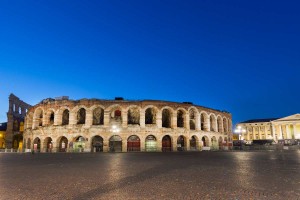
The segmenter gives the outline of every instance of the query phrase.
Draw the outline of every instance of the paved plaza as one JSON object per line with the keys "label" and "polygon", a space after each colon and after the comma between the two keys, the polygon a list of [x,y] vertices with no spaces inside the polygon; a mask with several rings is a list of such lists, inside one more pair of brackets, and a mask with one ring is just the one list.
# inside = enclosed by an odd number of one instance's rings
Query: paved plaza
{"label": "paved plaza", "polygon": [[300,199],[300,151],[254,151],[244,152],[233,151],[229,152],[181,152],[159,153],[77,153],[30,154],[4,153],[0,154],[0,199],[124,199],[273,199]]}

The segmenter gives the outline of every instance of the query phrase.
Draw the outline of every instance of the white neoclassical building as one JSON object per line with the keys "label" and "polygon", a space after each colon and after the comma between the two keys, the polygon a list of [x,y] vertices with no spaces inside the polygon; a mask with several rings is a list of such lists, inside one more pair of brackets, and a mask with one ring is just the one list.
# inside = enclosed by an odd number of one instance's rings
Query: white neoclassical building
{"label": "white neoclassical building", "polygon": [[24,148],[42,152],[104,152],[113,151],[117,152],[138,151],[185,151],[207,149],[226,149],[232,145],[232,119],[230,113],[195,105],[189,102],[179,103],[153,100],[129,101],[119,98],[112,100],[86,99],[76,100],[70,100],[66,98],[59,99],[47,99],[34,106],[29,109],[25,119],[25,126],[23,143]]}
{"label": "white neoclassical building", "polygon": [[260,119],[248,120],[237,124],[235,129],[244,130],[240,132],[241,140],[245,140],[249,141],[271,139],[276,141],[283,140],[295,140],[300,139],[300,114],[296,114],[281,118]]}

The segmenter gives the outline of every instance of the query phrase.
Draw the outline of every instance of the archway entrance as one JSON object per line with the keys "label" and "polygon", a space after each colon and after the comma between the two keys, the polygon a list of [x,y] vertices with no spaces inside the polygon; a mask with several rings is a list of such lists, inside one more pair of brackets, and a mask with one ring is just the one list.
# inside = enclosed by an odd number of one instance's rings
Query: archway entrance
{"label": "archway entrance", "polygon": [[219,145],[219,149],[223,150],[223,140],[221,136],[220,136],[218,141]]}
{"label": "archway entrance", "polygon": [[52,144],[52,138],[51,137],[47,137],[44,141],[45,152],[52,152],[53,145]]}
{"label": "archway entrance", "polygon": [[196,136],[192,136],[190,140],[190,150],[193,150],[191,151],[196,150],[197,150],[197,141]]}
{"label": "archway entrance", "polygon": [[172,147],[171,138],[169,135],[167,135],[163,137],[162,140],[162,151],[165,152],[172,151]]}
{"label": "archway entrance", "polygon": [[58,151],[61,152],[66,152],[67,150],[68,143],[68,139],[67,138],[63,136],[59,141],[59,147]]}
{"label": "archway entrance", "polygon": [[157,151],[157,142],[155,136],[151,135],[150,135],[146,137],[145,142],[145,151],[150,152]]}
{"label": "archway entrance", "polygon": [[92,140],[92,145],[91,152],[103,152],[103,138],[100,136],[94,136]]}
{"label": "archway entrance", "polygon": [[27,144],[27,149],[31,149],[32,148],[31,145],[31,140],[32,139],[28,138],[27,142],[26,146]]}
{"label": "archway entrance", "polygon": [[75,152],[83,152],[85,148],[85,144],[86,140],[84,137],[80,136],[78,136],[75,140],[73,145],[74,145],[73,147]]}
{"label": "archway entrance", "polygon": [[183,137],[182,135],[178,137],[177,142],[177,151],[185,151],[186,150],[185,147],[186,149],[185,144],[185,140],[184,135]]}
{"label": "archway entrance", "polygon": [[202,137],[203,147],[208,147],[209,145],[209,140],[207,136],[204,136]]}
{"label": "archway entrance", "polygon": [[127,141],[127,151],[129,152],[136,151],[140,151],[140,138],[138,136],[134,135],[133,135],[129,137]]}
{"label": "archway entrance", "polygon": [[40,138],[36,137],[38,138],[35,138],[33,144],[34,142],[33,147],[35,152],[40,152],[40,145],[41,143]]}
{"label": "archway entrance", "polygon": [[112,136],[109,140],[109,151],[112,152],[122,152],[122,138],[120,136],[116,135]]}
{"label": "archway entrance", "polygon": [[218,150],[218,144],[217,140],[215,136],[214,135],[211,139],[211,148],[214,150]]}

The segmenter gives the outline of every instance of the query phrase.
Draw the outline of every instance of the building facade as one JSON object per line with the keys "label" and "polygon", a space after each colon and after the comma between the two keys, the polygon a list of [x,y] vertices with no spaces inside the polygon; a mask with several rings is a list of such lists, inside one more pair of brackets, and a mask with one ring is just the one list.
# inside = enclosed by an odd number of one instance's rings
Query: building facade
{"label": "building facade", "polygon": [[188,102],[182,103],[149,100],[137,101],[129,101],[118,98],[114,100],[83,99],[75,101],[65,98],[58,99],[47,99],[30,108],[26,116],[23,146],[27,149],[44,152],[102,152],[114,151],[118,152],[137,151],[179,151],[209,149],[225,149],[232,144],[232,119],[230,113],[194,105]]}
{"label": "building facade", "polygon": [[236,129],[243,130],[240,134],[240,139],[248,141],[259,140],[272,140],[276,141],[283,140],[291,140],[300,139],[300,114],[296,114],[282,118],[259,119],[249,120],[236,124]]}
{"label": "building facade", "polygon": [[5,148],[5,138],[6,134],[7,124],[5,121],[4,123],[0,123],[0,149],[3,148]]}
{"label": "building facade", "polygon": [[9,94],[9,108],[7,114],[7,127],[6,131],[5,144],[6,148],[10,148],[19,149],[19,150],[23,149],[23,139],[24,125],[24,121],[26,114],[28,110],[31,106],[18,98],[18,97],[13,94]]}

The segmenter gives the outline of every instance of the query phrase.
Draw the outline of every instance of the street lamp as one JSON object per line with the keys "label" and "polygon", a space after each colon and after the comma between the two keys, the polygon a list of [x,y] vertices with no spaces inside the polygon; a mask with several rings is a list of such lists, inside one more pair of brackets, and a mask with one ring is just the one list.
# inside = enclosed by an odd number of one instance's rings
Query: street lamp
{"label": "street lamp", "polygon": [[239,134],[240,148],[241,150],[242,146],[242,141],[241,143],[242,138],[242,134],[246,132],[246,130],[240,126],[237,126],[237,127],[234,132]]}

